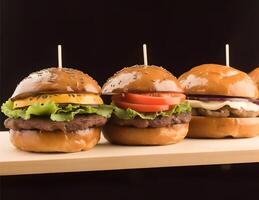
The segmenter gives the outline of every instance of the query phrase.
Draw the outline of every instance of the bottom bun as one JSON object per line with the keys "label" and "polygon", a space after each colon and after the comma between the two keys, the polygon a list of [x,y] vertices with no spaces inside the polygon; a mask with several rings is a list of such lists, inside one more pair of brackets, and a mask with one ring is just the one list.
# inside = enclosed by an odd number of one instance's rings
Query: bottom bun
{"label": "bottom bun", "polygon": [[120,126],[109,123],[104,126],[103,130],[103,134],[106,139],[111,143],[115,144],[128,145],[166,145],[176,143],[184,139],[187,134],[188,130],[188,124],[179,124],[168,127],[158,128],[137,128],[124,126]]}
{"label": "bottom bun", "polygon": [[208,117],[196,116],[192,116],[192,118],[187,136],[187,137],[196,138],[222,138],[229,137],[238,138],[253,137],[259,135],[259,118],[220,118]]}
{"label": "bottom bun", "polygon": [[70,132],[65,133],[61,131],[53,131],[53,132],[34,130],[22,130],[18,131],[14,130],[10,130],[10,139],[13,145],[20,149],[25,151],[38,152],[76,152],[80,151],[89,150],[97,144],[100,139],[100,135],[101,129],[99,128],[89,128],[89,129]]}

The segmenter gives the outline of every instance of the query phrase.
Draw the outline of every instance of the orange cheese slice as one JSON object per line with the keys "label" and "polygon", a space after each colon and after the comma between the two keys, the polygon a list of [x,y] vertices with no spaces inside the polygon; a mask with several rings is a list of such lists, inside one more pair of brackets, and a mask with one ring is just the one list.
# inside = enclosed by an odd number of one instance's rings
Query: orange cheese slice
{"label": "orange cheese slice", "polygon": [[33,97],[29,97],[24,99],[15,100],[14,103],[14,108],[19,108],[29,106],[36,102],[41,103],[52,101],[58,104],[62,103],[81,104],[103,104],[103,102],[100,96],[93,94],[76,94],[70,93],[72,94],[44,94]]}

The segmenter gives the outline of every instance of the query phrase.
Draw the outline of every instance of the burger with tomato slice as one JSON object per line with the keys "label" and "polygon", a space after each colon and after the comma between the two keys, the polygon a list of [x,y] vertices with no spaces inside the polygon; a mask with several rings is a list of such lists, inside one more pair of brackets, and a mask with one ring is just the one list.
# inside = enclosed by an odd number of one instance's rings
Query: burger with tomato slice
{"label": "burger with tomato slice", "polygon": [[34,72],[20,82],[16,88],[11,98],[2,105],[1,110],[8,118],[4,123],[5,127],[10,129],[10,139],[13,145],[22,150],[36,152],[76,152],[90,149],[96,145],[100,138],[101,127],[106,123],[108,117],[110,117],[112,110],[111,106],[104,105],[100,95],[101,89],[97,82],[88,75],[78,70],[70,68],[55,68],[53,67]]}
{"label": "burger with tomato slice", "polygon": [[185,100],[185,96],[182,89],[177,80],[170,72],[161,67],[151,66],[136,65],[131,67],[125,68],[118,72],[105,83],[102,89],[102,93],[105,95],[111,95],[113,110],[112,116],[108,123],[103,127],[103,134],[106,139],[113,144],[132,145],[165,145],[175,143],[181,141],[186,135],[188,130],[189,122],[191,118],[191,107]]}
{"label": "burger with tomato slice", "polygon": [[258,90],[255,83],[252,80],[247,74],[234,68],[215,64],[205,64],[193,68],[179,77],[179,82],[184,89],[188,100],[192,107],[192,119],[190,123],[189,131],[187,136],[194,138],[222,138],[229,137],[238,138],[255,136],[259,134],[259,106],[254,102],[258,97]]}

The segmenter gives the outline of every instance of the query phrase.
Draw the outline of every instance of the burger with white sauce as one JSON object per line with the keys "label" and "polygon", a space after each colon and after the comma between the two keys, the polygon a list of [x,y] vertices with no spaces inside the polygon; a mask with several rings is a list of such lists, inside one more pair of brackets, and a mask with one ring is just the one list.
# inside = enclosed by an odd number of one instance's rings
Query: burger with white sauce
{"label": "burger with white sauce", "polygon": [[220,138],[231,137],[236,138],[249,137],[253,137],[259,134],[259,105],[255,104],[258,97],[258,90],[256,85],[250,77],[245,73],[234,68],[215,64],[204,64],[193,68],[180,76],[178,80],[183,88],[187,97],[188,101],[192,107],[192,118],[187,136],[194,138]]}

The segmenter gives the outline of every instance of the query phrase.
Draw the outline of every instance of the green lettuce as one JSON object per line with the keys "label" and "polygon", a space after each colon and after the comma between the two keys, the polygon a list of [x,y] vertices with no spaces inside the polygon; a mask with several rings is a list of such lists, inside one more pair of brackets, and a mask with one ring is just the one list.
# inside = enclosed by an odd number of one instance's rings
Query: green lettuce
{"label": "green lettuce", "polygon": [[113,106],[109,105],[100,105],[96,107],[91,106],[87,105],[75,105],[69,104],[65,106],[61,106],[51,101],[43,103],[35,103],[28,107],[15,109],[11,100],[7,100],[1,107],[1,111],[7,116],[11,118],[21,118],[27,120],[31,118],[33,116],[49,116],[51,120],[56,121],[69,121],[74,119],[75,115],[80,114],[97,114],[101,116],[109,118],[110,117],[113,110]]}
{"label": "green lettuce", "polygon": [[7,100],[1,107],[1,111],[7,116],[11,118],[21,118],[27,120],[34,116],[45,116],[49,117],[52,121],[69,121],[74,119],[75,115],[84,114],[96,114],[107,118],[111,118],[112,111],[119,119],[134,119],[135,117],[139,117],[143,119],[148,119],[152,120],[158,117],[166,117],[170,116],[174,114],[187,113],[191,112],[191,108],[190,104],[186,102],[175,106],[173,109],[166,111],[147,113],[138,112],[134,110],[130,109],[122,109],[113,104],[109,105],[100,105],[96,107],[91,106],[87,105],[77,105],[69,104],[65,106],[62,106],[51,101],[43,103],[35,103],[28,107],[24,108],[14,108],[13,102],[11,100]]}
{"label": "green lettuce", "polygon": [[118,107],[113,104],[113,112],[118,118],[123,119],[134,119],[135,117],[139,117],[143,119],[146,119],[153,120],[158,117],[166,117],[170,116],[174,114],[187,113],[191,112],[191,107],[189,103],[187,102],[180,104],[175,106],[173,109],[166,111],[156,112],[150,113],[146,113],[138,112],[134,110],[127,108],[129,109],[122,109]]}
{"label": "green lettuce", "polygon": [[[75,118],[73,117],[78,114],[95,114],[108,118],[110,118],[113,108],[112,106],[106,105],[101,105],[97,107],[87,106],[77,106],[79,107],[71,111],[68,111],[72,108],[68,108],[61,110],[59,110],[58,113],[54,114],[53,114],[50,116],[51,120],[56,121],[69,121]],[[72,106],[71,104],[67,106],[69,107]]]}

